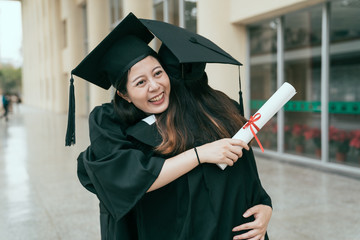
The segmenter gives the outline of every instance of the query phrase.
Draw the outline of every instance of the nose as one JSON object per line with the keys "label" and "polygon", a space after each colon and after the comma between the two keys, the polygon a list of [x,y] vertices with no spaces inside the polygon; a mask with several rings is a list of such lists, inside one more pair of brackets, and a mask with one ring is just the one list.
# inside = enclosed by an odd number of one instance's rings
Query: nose
{"label": "nose", "polygon": [[149,84],[149,91],[154,91],[158,90],[160,86],[158,82],[154,79],[150,79]]}

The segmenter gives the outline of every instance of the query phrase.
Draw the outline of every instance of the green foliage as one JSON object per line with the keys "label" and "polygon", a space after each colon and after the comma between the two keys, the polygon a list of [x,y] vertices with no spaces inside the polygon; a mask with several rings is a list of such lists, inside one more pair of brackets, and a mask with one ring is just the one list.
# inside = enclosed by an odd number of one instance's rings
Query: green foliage
{"label": "green foliage", "polygon": [[21,81],[22,77],[21,68],[15,68],[12,66],[8,65],[4,65],[0,67],[0,89],[4,90],[3,91],[3,92],[14,93],[19,93],[21,90]]}

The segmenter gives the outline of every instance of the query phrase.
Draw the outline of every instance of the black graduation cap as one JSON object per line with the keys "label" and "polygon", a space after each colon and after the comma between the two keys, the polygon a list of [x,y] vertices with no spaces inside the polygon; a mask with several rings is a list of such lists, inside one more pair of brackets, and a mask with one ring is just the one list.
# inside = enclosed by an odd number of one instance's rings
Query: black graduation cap
{"label": "black graduation cap", "polygon": [[183,28],[167,23],[161,21],[144,19],[140,19],[141,22],[158,38],[169,48],[178,59],[180,63],[198,62],[215,63],[221,63],[239,65],[243,65],[235,59],[229,54],[222,49],[213,42],[206,38],[198,34],[189,31]]}
{"label": "black graduation cap", "polygon": [[162,44],[158,52],[158,55],[159,59],[164,66],[166,73],[170,76],[178,79],[182,79],[186,82],[195,81],[200,80],[203,75],[205,72],[206,63],[205,62],[193,63],[180,63],[176,56],[175,56],[165,44]]}
{"label": "black graduation cap", "polygon": [[148,45],[148,44],[154,37],[150,31],[144,26],[134,14],[130,13],[83,59],[78,66],[71,71],[69,101],[68,124],[65,142],[65,146],[69,146],[75,143],[75,102],[73,80],[72,74],[84,79],[104,89],[109,89],[111,85],[116,86],[118,80],[137,62],[149,55],[156,54]]}
{"label": "black graduation cap", "polygon": [[[240,66],[243,65],[213,42],[206,38],[198,34],[189,31],[183,28],[167,23],[161,21],[144,19],[139,19],[162,43],[164,45],[172,52],[177,59],[179,63],[194,63],[204,63],[220,63],[238,65],[239,67],[239,101],[241,114],[244,115],[243,102],[242,98],[240,74]],[[202,65],[197,65],[196,68],[201,69]]]}

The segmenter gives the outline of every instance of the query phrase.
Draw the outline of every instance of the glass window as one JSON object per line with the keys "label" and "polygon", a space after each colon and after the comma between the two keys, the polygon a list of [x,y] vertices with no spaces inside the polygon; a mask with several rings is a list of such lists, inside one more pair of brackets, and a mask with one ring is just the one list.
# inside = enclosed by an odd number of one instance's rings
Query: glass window
{"label": "glass window", "polygon": [[185,24],[185,28],[190,31],[196,33],[197,29],[197,0],[184,0],[184,14]]}
{"label": "glass window", "polygon": [[110,18],[111,24],[114,24],[116,21],[115,11],[115,7],[114,4],[115,6],[114,0],[110,0]]}
{"label": "glass window", "polygon": [[[196,32],[197,28],[197,0],[153,0],[154,12],[154,17],[156,20],[165,21],[178,26],[184,26],[188,31]],[[184,12],[180,12],[180,10],[183,11]],[[183,16],[185,18],[180,18]]]}
{"label": "glass window", "polygon": [[164,4],[165,3],[161,2],[157,4],[155,4],[154,9],[155,17],[154,15],[155,20],[164,21]]}
{"label": "glass window", "polygon": [[329,122],[330,126],[329,133],[329,153],[330,161],[355,166],[359,166],[360,162],[360,83],[360,4],[359,0],[343,0],[331,2],[330,25],[330,65],[329,100]]}
{"label": "glass window", "polygon": [[122,20],[123,16],[123,0],[116,0],[117,2],[117,6],[116,11],[117,9],[117,15],[118,19],[117,19],[118,21]]}
{"label": "glass window", "polygon": [[84,48],[84,55],[87,55],[89,53],[88,34],[88,30],[87,13],[87,6],[85,3],[82,7],[82,11],[83,23],[83,36],[84,42],[83,40]]}
{"label": "glass window", "polygon": [[[155,17],[154,15],[155,20],[164,21],[164,5],[163,1],[160,2],[155,4],[154,7],[154,11]],[[161,45],[161,41],[157,38],[155,38],[154,43],[154,47],[157,52],[160,47]]]}
{"label": "glass window", "polygon": [[320,132],[321,126],[320,102],[321,98],[321,32],[322,10],[321,6],[317,6],[306,10],[290,13],[284,16],[284,64],[285,80],[294,86],[298,93],[285,105],[285,126],[284,151],[286,152],[317,159],[321,159],[321,136]]}
{"label": "glass window", "polygon": [[177,26],[179,26],[179,0],[169,0],[169,17],[168,22]]}
{"label": "glass window", "polygon": [[112,25],[114,25],[121,21],[121,20],[123,17],[123,1],[121,0],[110,0],[110,20]]}
{"label": "glass window", "polygon": [[[277,39],[276,34],[276,25],[275,21],[269,21],[260,23],[249,26],[248,30],[250,37],[250,79],[251,85],[250,89],[251,105],[251,115],[253,115],[271,96],[277,89],[277,75],[276,52],[276,43]],[[273,117],[262,129],[258,134],[258,136],[264,148],[276,150],[277,148],[277,134],[276,117]]]}

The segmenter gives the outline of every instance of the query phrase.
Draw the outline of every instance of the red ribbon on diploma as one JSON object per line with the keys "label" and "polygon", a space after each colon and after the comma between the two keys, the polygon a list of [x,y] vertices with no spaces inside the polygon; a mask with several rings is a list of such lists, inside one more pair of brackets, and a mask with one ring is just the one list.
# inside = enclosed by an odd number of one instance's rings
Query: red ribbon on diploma
{"label": "red ribbon on diploma", "polygon": [[258,126],[254,123],[257,121],[261,118],[261,114],[259,113],[258,113],[253,116],[251,116],[247,123],[243,126],[243,129],[247,129],[245,128],[250,127],[250,129],[253,135],[262,151],[263,153],[264,151],[264,150],[257,136],[256,135],[254,130],[253,128],[254,126],[257,131],[259,131],[260,130]]}

